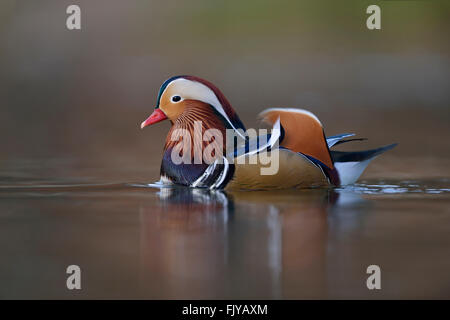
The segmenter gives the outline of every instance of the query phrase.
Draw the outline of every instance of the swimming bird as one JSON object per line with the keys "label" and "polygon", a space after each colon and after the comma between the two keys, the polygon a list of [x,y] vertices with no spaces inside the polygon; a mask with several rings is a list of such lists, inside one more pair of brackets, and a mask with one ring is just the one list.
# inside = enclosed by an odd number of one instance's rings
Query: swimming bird
{"label": "swimming bird", "polygon": [[[172,77],[165,81],[160,88],[154,112],[141,124],[141,128],[166,120],[172,123],[164,146],[160,174],[160,183],[212,189],[268,190],[273,189],[339,186],[355,183],[372,159],[397,145],[393,144],[370,150],[351,152],[329,150],[336,145],[362,139],[349,138],[356,134],[350,133],[326,137],[321,121],[312,113],[306,110],[293,108],[273,108],[262,111],[259,116],[263,122],[273,126],[271,132],[250,136],[243,123],[224,95],[215,85],[208,81],[195,76],[184,75]],[[271,171],[268,166],[276,162]]]}

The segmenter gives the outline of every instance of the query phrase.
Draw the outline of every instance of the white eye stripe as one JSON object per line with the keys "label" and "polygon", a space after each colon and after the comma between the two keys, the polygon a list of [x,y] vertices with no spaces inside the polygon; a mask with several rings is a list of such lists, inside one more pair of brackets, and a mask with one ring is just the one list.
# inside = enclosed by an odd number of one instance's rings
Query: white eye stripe
{"label": "white eye stripe", "polygon": [[[226,113],[214,92],[207,86],[199,82],[189,80],[182,78],[174,80],[166,87],[165,91],[172,87],[177,92],[183,96],[183,99],[179,101],[186,99],[192,99],[202,101],[213,106],[225,119],[230,125],[233,129],[237,130],[227,115]],[[238,131],[237,131],[238,135],[245,139],[245,137]]]}

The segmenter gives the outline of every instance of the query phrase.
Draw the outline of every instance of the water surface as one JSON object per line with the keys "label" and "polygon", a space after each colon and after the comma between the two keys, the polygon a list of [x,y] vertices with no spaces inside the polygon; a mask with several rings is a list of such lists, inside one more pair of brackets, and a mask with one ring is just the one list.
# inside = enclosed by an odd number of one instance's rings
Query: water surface
{"label": "water surface", "polygon": [[[450,180],[443,178],[409,180],[365,179],[354,185],[335,189],[314,189],[268,192],[237,192],[229,193],[176,187],[164,188],[142,182],[95,182],[93,178],[44,178],[20,171],[8,170],[3,172],[0,193],[0,298],[196,298],[212,299],[233,298],[450,298]],[[66,266],[78,264],[82,270],[82,290],[77,292],[66,290]],[[382,290],[370,292],[366,286],[366,267],[373,264],[380,265],[382,272]]]}

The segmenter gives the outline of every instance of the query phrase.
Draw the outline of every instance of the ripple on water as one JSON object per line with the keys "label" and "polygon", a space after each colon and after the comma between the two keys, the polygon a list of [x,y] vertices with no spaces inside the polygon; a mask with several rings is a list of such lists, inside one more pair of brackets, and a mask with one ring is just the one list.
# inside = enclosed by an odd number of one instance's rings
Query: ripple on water
{"label": "ripple on water", "polygon": [[387,183],[386,181],[370,182],[362,182],[347,186],[341,187],[336,190],[340,191],[353,192],[355,193],[376,195],[378,194],[382,195],[391,194],[444,194],[450,192],[449,183],[449,179],[440,179],[433,181],[407,181],[391,182]]}
{"label": "ripple on water", "polygon": [[[379,180],[361,181],[360,183],[339,187],[335,189],[338,193],[347,193],[377,195],[414,194],[445,194],[450,193],[450,179],[445,179],[417,181],[419,180],[391,181]],[[92,191],[100,191],[141,189],[149,188],[154,189],[181,188],[178,186],[164,184],[159,181],[154,183],[96,183],[50,184],[38,184],[0,185],[0,191],[7,192],[58,192],[83,191],[87,192]]]}

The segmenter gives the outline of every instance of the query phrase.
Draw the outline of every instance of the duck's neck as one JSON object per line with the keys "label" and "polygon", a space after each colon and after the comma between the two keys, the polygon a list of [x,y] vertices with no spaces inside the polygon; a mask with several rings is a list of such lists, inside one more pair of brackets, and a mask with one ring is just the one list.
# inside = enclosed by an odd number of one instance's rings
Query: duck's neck
{"label": "duck's neck", "polygon": [[164,153],[161,168],[161,175],[166,177],[178,184],[190,185],[195,181],[214,160],[210,160],[226,153],[226,125],[210,106],[204,105],[189,106],[174,122],[168,134],[164,148]]}
{"label": "duck's neck", "polygon": [[[194,105],[188,105],[184,111],[174,122],[166,138],[166,142],[164,147],[164,151],[171,149],[182,142],[186,143],[185,139],[190,140],[191,151],[191,155],[193,158],[195,152],[203,151],[208,145],[218,148],[222,144],[221,148],[223,152],[225,152],[226,146],[226,125],[220,116],[208,104],[198,103]],[[221,141],[216,141],[217,135],[221,136]]]}

